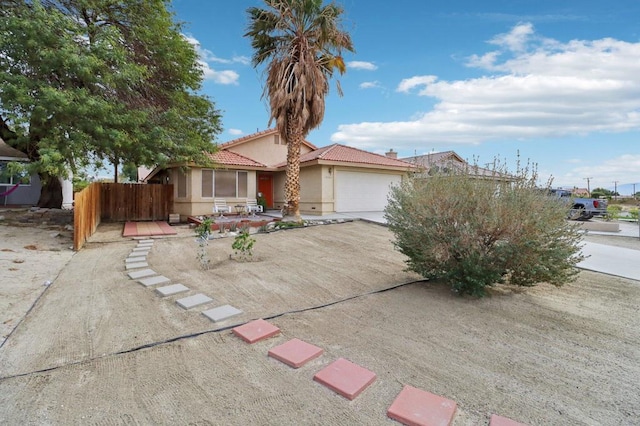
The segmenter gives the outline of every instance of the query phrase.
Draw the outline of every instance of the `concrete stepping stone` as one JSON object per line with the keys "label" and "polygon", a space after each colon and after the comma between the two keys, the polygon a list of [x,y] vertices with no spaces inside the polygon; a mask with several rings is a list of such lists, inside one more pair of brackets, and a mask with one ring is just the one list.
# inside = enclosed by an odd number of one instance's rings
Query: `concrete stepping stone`
{"label": "concrete stepping stone", "polygon": [[243,313],[242,311],[230,305],[225,305],[204,311],[201,313],[214,322],[219,322],[227,319],[233,316]]}
{"label": "concrete stepping stone", "polygon": [[406,385],[405,386],[389,408],[387,412],[388,417],[398,421],[406,425],[425,426],[438,425],[447,426],[451,425],[457,408],[456,402],[417,388]]}
{"label": "concrete stepping stone", "polygon": [[280,329],[276,326],[262,319],[258,319],[232,329],[233,333],[248,343],[252,344],[261,340],[275,336],[280,332]]}
{"label": "concrete stepping stone", "polygon": [[132,252],[148,252],[150,251],[150,247],[136,247],[132,249]]}
{"label": "concrete stepping stone", "polygon": [[126,263],[125,268],[126,266],[126,270],[143,268],[147,268],[149,266],[147,262],[128,262],[130,263]]}
{"label": "concrete stepping stone", "polygon": [[144,269],[137,271],[129,272],[128,275],[131,279],[138,279],[155,275],[157,275],[157,273],[151,269]]}
{"label": "concrete stepping stone", "polygon": [[490,421],[489,426],[526,426],[528,425],[518,422],[514,421],[508,418],[492,414]]}
{"label": "concrete stepping stone", "polygon": [[176,300],[176,303],[184,309],[188,309],[213,301],[213,299],[203,294],[200,293],[195,295],[183,298]]}
{"label": "concrete stepping stone", "polygon": [[169,296],[188,291],[190,289],[182,284],[172,284],[174,285],[165,286],[157,288],[156,287],[156,292],[160,294],[163,298]]}
{"label": "concrete stepping stone", "polygon": [[137,243],[140,244],[152,244],[156,241],[152,239],[143,239],[141,240],[137,240]]}
{"label": "concrete stepping stone", "polygon": [[145,278],[138,280],[138,282],[146,287],[170,282],[171,281],[169,278],[159,275],[161,276],[156,276]]}
{"label": "concrete stepping stone", "polygon": [[146,256],[137,256],[133,257],[128,257],[125,259],[125,263],[133,263],[142,262],[146,261]]}
{"label": "concrete stepping stone", "polygon": [[354,399],[376,380],[376,374],[369,370],[343,358],[340,358],[335,361],[314,375],[313,379],[339,394],[350,400]]}
{"label": "concrete stepping stone", "polygon": [[322,353],[325,351],[321,348],[298,339],[295,338],[285,343],[275,347],[268,351],[268,355],[294,368],[298,368],[310,361],[322,355]]}

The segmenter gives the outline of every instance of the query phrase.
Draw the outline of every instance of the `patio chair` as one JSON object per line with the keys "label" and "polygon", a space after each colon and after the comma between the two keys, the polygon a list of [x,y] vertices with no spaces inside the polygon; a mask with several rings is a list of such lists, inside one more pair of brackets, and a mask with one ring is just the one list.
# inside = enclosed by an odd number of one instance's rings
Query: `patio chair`
{"label": "patio chair", "polygon": [[223,214],[224,213],[231,213],[231,206],[228,206],[225,199],[214,199],[213,213],[219,213],[222,218]]}
{"label": "patio chair", "polygon": [[254,217],[256,212],[263,213],[263,206],[258,204],[257,199],[253,198],[255,199],[246,199],[246,205],[247,213],[251,213]]}

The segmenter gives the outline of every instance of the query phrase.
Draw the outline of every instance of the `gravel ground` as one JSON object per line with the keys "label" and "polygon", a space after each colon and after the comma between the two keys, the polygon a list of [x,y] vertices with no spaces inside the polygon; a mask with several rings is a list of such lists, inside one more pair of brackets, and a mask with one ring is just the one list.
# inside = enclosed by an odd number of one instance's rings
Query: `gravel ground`
{"label": "gravel ground", "polygon": [[[386,417],[386,410],[406,383],[456,401],[459,408],[453,425],[482,425],[493,412],[530,425],[632,425],[640,416],[640,282],[583,271],[576,282],[557,288],[543,284],[529,289],[496,288],[492,296],[480,300],[457,297],[438,283],[426,283],[404,269],[403,256],[393,249],[390,232],[382,226],[357,221],[256,235],[255,260],[246,263],[231,259],[231,239],[213,239],[206,248],[213,268],[201,270],[192,229],[180,225],[177,236],[157,240],[147,260],[154,270],[214,299],[202,309],[229,303],[245,313],[221,323],[212,323],[197,310],[185,311],[175,305],[175,297],[163,298],[126,277],[124,260],[136,243],[121,237],[122,225],[104,224],[80,253],[68,251],[68,235],[51,236],[56,230],[33,227],[0,226],[1,292],[3,333],[11,333],[0,349],[0,424],[270,424],[367,425],[398,424]],[[377,381],[351,402],[311,380],[315,372],[341,356],[377,373]],[[295,337],[324,348],[324,355],[295,370],[267,356],[268,349]],[[256,318],[265,318],[282,329],[281,335],[250,345],[233,336],[229,328]],[[589,235],[586,239],[640,250],[640,243],[635,239]]]}

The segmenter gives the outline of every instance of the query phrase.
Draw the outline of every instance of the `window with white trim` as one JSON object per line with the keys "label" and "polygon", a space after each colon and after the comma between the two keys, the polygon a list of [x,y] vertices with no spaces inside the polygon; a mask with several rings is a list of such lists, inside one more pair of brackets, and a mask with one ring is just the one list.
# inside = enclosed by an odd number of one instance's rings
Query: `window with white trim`
{"label": "window with white trim", "polygon": [[11,174],[8,169],[8,161],[0,161],[0,185],[6,186],[19,184],[24,185],[31,185],[31,177],[27,173],[23,173]]}

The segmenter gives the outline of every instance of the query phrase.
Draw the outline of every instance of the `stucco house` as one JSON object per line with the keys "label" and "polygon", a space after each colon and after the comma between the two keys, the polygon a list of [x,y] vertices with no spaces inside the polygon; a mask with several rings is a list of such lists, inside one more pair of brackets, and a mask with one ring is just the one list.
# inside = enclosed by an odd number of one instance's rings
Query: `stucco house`
{"label": "stucco house", "polygon": [[[247,198],[258,198],[259,193],[264,198],[268,209],[281,209],[285,202],[284,189],[287,147],[276,129],[269,129],[221,144],[211,158],[217,164],[217,168],[205,168],[193,165],[187,168],[177,165],[154,169],[143,181],[151,183],[172,183],[174,187],[174,212],[184,216],[211,214],[214,198],[224,198],[229,206],[242,202]],[[301,147],[301,165],[300,176],[301,192],[300,209],[302,214],[324,215],[336,212],[381,211],[386,205],[390,185],[399,183],[415,166],[408,162],[394,158],[394,152],[389,156],[381,155],[338,144],[318,148],[306,140]]]}
{"label": "stucco house", "polygon": [[37,204],[40,196],[41,185],[37,173],[30,176],[14,176],[4,173],[9,162],[28,162],[27,155],[8,145],[0,137],[0,206],[32,206]]}
{"label": "stucco house", "polygon": [[484,168],[470,164],[453,151],[445,151],[403,158],[401,159],[416,166],[416,175],[427,177],[432,174],[440,172],[448,173],[457,171],[466,172],[475,178],[510,182],[515,180],[515,176],[504,173],[502,173],[486,168]]}

